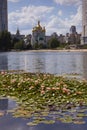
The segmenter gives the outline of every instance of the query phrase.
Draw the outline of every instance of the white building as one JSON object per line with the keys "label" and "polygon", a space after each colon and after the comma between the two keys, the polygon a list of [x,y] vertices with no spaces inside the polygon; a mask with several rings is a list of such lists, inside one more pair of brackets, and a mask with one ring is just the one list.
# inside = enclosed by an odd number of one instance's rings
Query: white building
{"label": "white building", "polygon": [[35,44],[42,45],[46,45],[46,39],[45,34],[46,30],[45,32],[45,27],[41,27],[40,22],[41,21],[38,21],[38,25],[33,28],[32,32],[31,45],[34,46]]}
{"label": "white building", "polygon": [[81,44],[87,44],[87,0],[82,0],[82,29],[83,27],[82,32],[82,39]]}

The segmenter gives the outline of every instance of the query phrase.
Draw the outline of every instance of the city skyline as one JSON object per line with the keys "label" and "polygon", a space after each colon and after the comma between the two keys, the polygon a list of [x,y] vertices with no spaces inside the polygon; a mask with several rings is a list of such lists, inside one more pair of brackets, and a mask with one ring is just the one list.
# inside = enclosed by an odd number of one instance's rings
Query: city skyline
{"label": "city skyline", "polygon": [[72,25],[75,25],[77,29],[77,32],[81,33],[82,31],[82,13],[81,8],[82,10],[81,4],[81,0],[46,0],[12,0],[8,0],[8,22],[9,30],[11,33],[15,33],[17,29],[17,27],[19,28],[21,33],[23,34],[27,34],[32,33],[32,29],[35,25],[36,26],[38,20],[42,21],[41,22],[41,25],[46,27],[46,34],[49,35],[53,33],[53,32],[57,32],[58,35],[67,33]]}

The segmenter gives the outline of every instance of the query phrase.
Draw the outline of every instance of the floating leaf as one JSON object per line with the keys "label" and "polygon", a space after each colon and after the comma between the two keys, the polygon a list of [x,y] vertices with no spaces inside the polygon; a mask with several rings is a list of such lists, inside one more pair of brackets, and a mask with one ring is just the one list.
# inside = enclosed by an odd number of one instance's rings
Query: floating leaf
{"label": "floating leaf", "polygon": [[87,123],[84,121],[74,121],[74,124],[80,124],[78,125],[82,124],[80,125]]}
{"label": "floating leaf", "polygon": [[48,124],[54,124],[56,122],[53,120],[45,120],[41,123]]}
{"label": "floating leaf", "polygon": [[34,126],[38,124],[39,123],[30,122],[26,124],[29,126]]}
{"label": "floating leaf", "polygon": [[2,112],[0,112],[0,117],[4,116],[4,113]]}
{"label": "floating leaf", "polygon": [[[10,98],[13,98],[17,103],[16,109],[6,111],[9,113],[11,112],[13,116],[13,117],[18,118],[18,117],[27,118],[31,118],[33,121],[28,124],[32,125],[36,125],[43,122],[43,123],[48,124],[55,123],[55,120],[58,120],[64,123],[85,123],[81,121],[87,116],[87,82],[76,79],[63,77],[64,76],[57,76],[49,74],[45,74],[39,73],[41,74],[27,73],[18,73],[13,71],[13,73],[11,70],[11,73],[0,74],[0,95],[3,96],[1,97],[6,96]],[[1,116],[3,115],[2,113]]]}

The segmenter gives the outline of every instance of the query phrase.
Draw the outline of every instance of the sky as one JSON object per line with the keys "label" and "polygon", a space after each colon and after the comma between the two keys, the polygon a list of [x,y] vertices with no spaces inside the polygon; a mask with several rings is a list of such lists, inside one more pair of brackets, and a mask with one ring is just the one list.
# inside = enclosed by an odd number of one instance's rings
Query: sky
{"label": "sky", "polygon": [[8,0],[8,24],[9,30],[10,32],[15,34],[18,27],[19,29],[21,34],[26,34],[24,35],[31,34],[32,34],[32,28],[36,26],[39,19],[40,23],[41,21],[41,26],[46,28],[46,35],[50,35],[55,32],[59,35],[62,34],[66,35],[65,34],[70,32],[70,28],[72,25],[76,26],[78,34],[79,33],[81,33],[82,29],[82,14],[81,0]]}

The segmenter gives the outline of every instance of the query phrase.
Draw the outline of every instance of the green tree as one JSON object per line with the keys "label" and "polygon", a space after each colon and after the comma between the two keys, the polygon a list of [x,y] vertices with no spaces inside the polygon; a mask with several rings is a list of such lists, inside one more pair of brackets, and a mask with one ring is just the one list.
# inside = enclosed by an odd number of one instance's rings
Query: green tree
{"label": "green tree", "polygon": [[48,48],[54,49],[55,48],[59,47],[60,44],[57,38],[55,37],[56,38],[52,37],[48,42],[47,45],[48,43]]}
{"label": "green tree", "polygon": [[24,43],[23,39],[22,41],[21,39],[20,41],[14,44],[14,49],[23,50],[25,48]]}
{"label": "green tree", "polygon": [[12,41],[10,32],[6,31],[2,31],[4,32],[0,32],[0,50],[5,51],[9,50],[10,48],[11,50],[11,46],[12,42],[10,41]]}
{"label": "green tree", "polygon": [[33,49],[38,49],[38,42],[36,42],[35,44],[34,42]]}
{"label": "green tree", "polygon": [[12,39],[12,49],[13,49],[15,44],[19,42],[20,40],[15,37]]}

